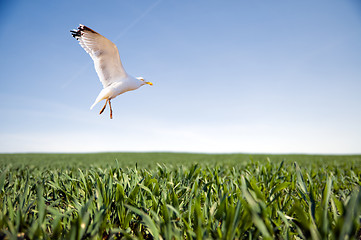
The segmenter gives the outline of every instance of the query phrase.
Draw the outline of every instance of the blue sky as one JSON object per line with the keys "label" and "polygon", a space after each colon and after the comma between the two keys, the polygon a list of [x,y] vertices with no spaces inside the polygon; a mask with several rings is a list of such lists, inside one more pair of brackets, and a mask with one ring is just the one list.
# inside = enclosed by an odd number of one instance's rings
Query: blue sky
{"label": "blue sky", "polygon": [[[1,1],[0,14],[0,113],[0,152],[93,152],[116,151],[169,151],[223,153],[234,152],[257,153],[316,153],[339,154],[361,153],[361,4],[357,1],[321,1],[261,1],[164,1],[26,1]],[[90,57],[68,33],[80,23],[94,29],[115,43],[118,47],[124,67],[132,76],[141,76],[155,84],[119,96],[112,101],[114,119],[110,120],[108,108],[103,115],[98,115],[102,102],[92,110],[88,110],[102,88]]]}

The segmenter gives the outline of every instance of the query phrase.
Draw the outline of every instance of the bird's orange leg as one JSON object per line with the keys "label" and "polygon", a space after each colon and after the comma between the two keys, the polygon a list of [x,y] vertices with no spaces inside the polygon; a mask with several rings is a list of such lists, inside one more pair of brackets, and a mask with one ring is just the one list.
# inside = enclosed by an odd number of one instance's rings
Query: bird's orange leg
{"label": "bird's orange leg", "polygon": [[110,111],[110,119],[112,119],[112,109],[110,100],[107,102],[109,103]]}
{"label": "bird's orange leg", "polygon": [[105,109],[108,102],[108,98],[105,103],[105,104],[101,110],[99,114],[102,114]]}

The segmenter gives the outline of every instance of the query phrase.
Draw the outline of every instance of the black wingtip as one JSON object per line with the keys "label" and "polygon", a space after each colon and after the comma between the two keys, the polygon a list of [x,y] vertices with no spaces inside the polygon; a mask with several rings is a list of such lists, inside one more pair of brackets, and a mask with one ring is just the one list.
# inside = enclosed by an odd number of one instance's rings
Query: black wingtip
{"label": "black wingtip", "polygon": [[79,30],[70,30],[72,37],[75,37],[73,38],[77,39],[81,37],[81,31],[78,27]]}
{"label": "black wingtip", "polygon": [[98,33],[90,28],[89,28],[84,25],[80,24],[78,28],[77,28],[78,30],[73,29],[73,30],[70,31],[73,37],[77,39],[77,40],[82,36],[85,31],[88,31],[93,33],[98,34]]}
{"label": "black wingtip", "polygon": [[80,23],[78,28],[81,32],[86,31],[88,31],[93,33],[97,33],[97,32],[90,28],[82,24],[81,25]]}
{"label": "black wingtip", "polygon": [[77,31],[70,30],[72,31],[70,31],[72,36],[72,37],[76,38],[81,36],[81,34]]}

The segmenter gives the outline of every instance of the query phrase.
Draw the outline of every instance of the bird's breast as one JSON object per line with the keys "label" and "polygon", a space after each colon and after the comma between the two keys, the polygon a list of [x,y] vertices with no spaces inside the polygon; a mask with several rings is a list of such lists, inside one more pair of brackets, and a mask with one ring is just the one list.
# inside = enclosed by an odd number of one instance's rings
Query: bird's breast
{"label": "bird's breast", "polygon": [[115,82],[109,86],[108,87],[111,93],[112,97],[113,98],[119,95],[128,91],[131,91],[136,89],[140,87],[142,85],[136,82],[130,81],[124,80],[126,81],[116,82]]}

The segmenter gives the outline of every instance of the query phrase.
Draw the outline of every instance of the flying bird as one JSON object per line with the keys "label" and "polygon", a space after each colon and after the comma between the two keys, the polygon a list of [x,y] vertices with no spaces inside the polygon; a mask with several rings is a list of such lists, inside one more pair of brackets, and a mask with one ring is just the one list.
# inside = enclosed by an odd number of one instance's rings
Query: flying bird
{"label": "flying bird", "polygon": [[72,35],[79,43],[84,50],[90,55],[94,62],[95,69],[102,84],[103,88],[90,109],[92,109],[96,104],[105,99],[106,101],[99,114],[102,114],[108,103],[110,108],[110,119],[112,119],[112,114],[111,99],[112,99],[125,92],[135,90],[144,85],[153,85],[152,83],[147,81],[142,77],[134,77],[128,74],[124,69],[122,65],[117,47],[113,42],[91,29],[81,24],[80,24],[77,30],[74,29],[70,31]]}

